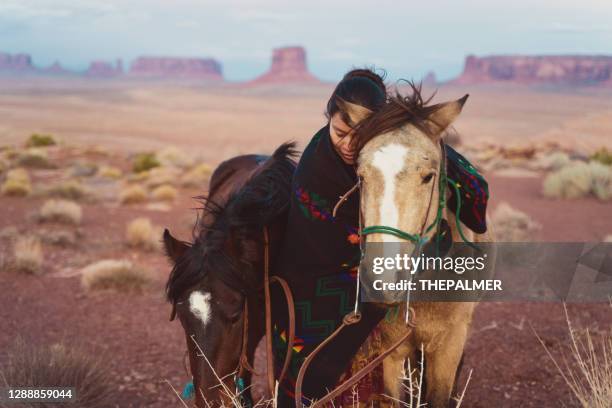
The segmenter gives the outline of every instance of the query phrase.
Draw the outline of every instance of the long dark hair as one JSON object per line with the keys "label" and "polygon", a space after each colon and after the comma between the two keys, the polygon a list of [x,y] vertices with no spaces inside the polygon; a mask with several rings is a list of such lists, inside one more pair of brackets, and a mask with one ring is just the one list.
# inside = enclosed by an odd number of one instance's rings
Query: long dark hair
{"label": "long dark hair", "polygon": [[339,99],[364,107],[372,111],[376,111],[384,105],[386,98],[385,71],[378,75],[373,69],[367,68],[354,69],[346,73],[333,92],[327,104],[325,114],[328,120],[337,113],[339,112],[343,121],[353,128],[356,124],[351,121],[347,113],[341,109],[341,104],[338,103]]}

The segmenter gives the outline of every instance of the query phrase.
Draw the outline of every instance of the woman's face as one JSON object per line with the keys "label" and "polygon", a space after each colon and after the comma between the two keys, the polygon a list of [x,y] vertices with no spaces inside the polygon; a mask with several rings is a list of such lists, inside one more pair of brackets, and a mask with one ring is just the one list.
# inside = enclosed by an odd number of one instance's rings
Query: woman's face
{"label": "woman's face", "polygon": [[340,112],[336,112],[332,117],[330,121],[330,134],[332,142],[337,152],[344,162],[352,165],[355,161],[350,147],[350,143],[354,134],[354,130],[342,120]]}

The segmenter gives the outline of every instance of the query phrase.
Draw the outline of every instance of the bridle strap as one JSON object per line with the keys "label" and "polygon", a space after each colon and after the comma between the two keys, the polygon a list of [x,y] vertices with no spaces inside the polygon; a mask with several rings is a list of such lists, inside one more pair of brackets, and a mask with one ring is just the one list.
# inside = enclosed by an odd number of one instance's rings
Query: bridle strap
{"label": "bridle strap", "polygon": [[[281,382],[287,373],[290,363],[293,350],[293,345],[295,341],[295,308],[292,293],[288,284],[285,280],[277,276],[270,276],[269,232],[267,226],[263,227],[264,247],[264,288],[265,310],[266,359],[267,369],[267,383],[270,394],[273,398],[275,397],[276,381]],[[270,283],[278,283],[283,291],[287,303],[289,324],[288,331],[287,345],[288,345],[282,370],[277,380],[274,377],[274,363],[272,351],[272,329],[271,325],[272,321],[270,287]],[[248,358],[248,337],[249,333],[248,329],[249,325],[248,312],[248,300],[245,300],[244,309],[242,348],[239,360],[238,374],[238,378],[242,378],[245,372],[248,371],[255,375],[259,375],[251,365]]]}
{"label": "bridle strap", "polygon": [[[408,322],[408,328],[404,334],[392,345],[365,366],[360,369],[348,379],[336,387],[322,398],[313,402],[308,408],[321,408],[338,396],[355,385],[364,377],[372,371],[390,354],[398,348],[401,344],[405,342],[412,333],[412,330],[415,326],[415,317],[414,310],[410,308],[409,314],[412,320]],[[296,382],[295,395],[295,404],[297,408],[303,408],[304,404],[302,400],[302,386],[305,374],[310,364],[316,355],[340,333],[344,328],[357,323],[361,320],[361,314],[352,312],[344,317],[341,325],[329,336],[314,349],[305,359],[299,371]]]}

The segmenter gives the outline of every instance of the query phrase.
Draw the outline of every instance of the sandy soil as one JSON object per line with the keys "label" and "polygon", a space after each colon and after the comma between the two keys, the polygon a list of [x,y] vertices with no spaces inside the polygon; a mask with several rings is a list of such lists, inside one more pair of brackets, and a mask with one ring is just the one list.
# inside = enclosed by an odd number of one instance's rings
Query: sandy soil
{"label": "sandy soil", "polygon": [[[212,162],[237,154],[258,151],[270,152],[274,146],[288,140],[307,141],[324,122],[323,109],[333,87],[329,85],[290,89],[274,87],[241,88],[231,85],[207,89],[197,86],[114,81],[46,80],[18,82],[0,78],[0,141],[17,142],[36,130],[60,135],[65,141],[76,144],[100,144],[130,151],[158,148],[169,143],[186,148]],[[547,139],[559,140],[573,147],[590,150],[603,144],[612,147],[612,91],[589,88],[580,91],[572,90],[535,89],[517,86],[475,87],[441,86],[434,101],[454,100],[469,92],[471,96],[456,126],[467,141],[502,140],[508,144]],[[434,89],[426,89],[424,94],[430,94]]]}
{"label": "sandy soil", "polygon": [[[155,211],[142,206],[118,206],[111,203],[83,203],[82,237],[74,248],[45,247],[45,275],[38,277],[0,271],[0,350],[6,350],[18,335],[37,343],[65,342],[106,357],[117,390],[116,407],[180,407],[167,381],[180,390],[188,377],[183,368],[184,335],[178,322],[168,323],[169,305],[163,300],[163,285],[171,268],[161,253],[150,254],[126,248],[123,237],[126,223],[138,216],[148,216],[156,224],[170,228],[174,235],[188,240],[196,202],[189,198],[203,191],[183,189],[169,211]],[[53,132],[72,145],[95,144],[128,152],[158,148],[170,144],[190,149],[212,164],[240,152],[270,152],[276,144],[289,138],[305,142],[322,122],[321,112],[330,87],[288,92],[271,89],[202,88],[171,85],[142,85],[106,83],[74,83],[68,88],[62,83],[0,83],[0,144],[20,143],[33,131]],[[535,336],[536,331],[556,356],[563,355],[568,344],[568,332],[562,305],[505,303],[479,305],[466,353],[462,385],[469,370],[473,370],[464,405],[470,407],[555,407],[570,401],[570,392]],[[482,88],[470,90],[472,98],[465,115],[456,126],[466,138],[523,142],[551,135],[570,144],[581,138],[586,149],[610,143],[612,99],[597,91],[570,94],[566,91]],[[493,207],[504,201],[532,216],[543,228],[537,240],[597,241],[612,232],[611,204],[589,199],[556,202],[540,196],[541,177],[503,177],[489,174]],[[142,294],[85,293],[73,272],[94,260],[125,257],[149,268],[154,275],[154,284]],[[16,227],[20,233],[31,233],[41,227],[30,215],[38,209],[45,198],[0,198],[0,228]],[[577,327],[587,327],[597,335],[612,327],[612,310],[609,304],[569,305],[569,315]],[[0,237],[0,257],[11,252],[10,239]],[[460,96],[463,89],[443,88],[440,94]],[[40,183],[43,172],[33,180]]]}

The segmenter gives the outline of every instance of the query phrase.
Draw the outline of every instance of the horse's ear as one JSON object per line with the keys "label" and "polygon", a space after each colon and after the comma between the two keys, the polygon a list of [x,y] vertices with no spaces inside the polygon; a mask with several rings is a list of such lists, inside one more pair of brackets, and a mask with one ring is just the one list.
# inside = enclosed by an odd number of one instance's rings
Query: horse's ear
{"label": "horse's ear", "polygon": [[438,136],[447,128],[451,125],[461,112],[463,107],[469,96],[469,93],[457,100],[444,103],[431,107],[435,110],[429,116],[426,121],[426,124],[431,134],[431,135]]}
{"label": "horse's ear", "polygon": [[189,247],[189,245],[182,241],[178,240],[172,236],[167,228],[164,229],[163,238],[165,250],[167,255],[172,261],[176,262],[183,254]]}

